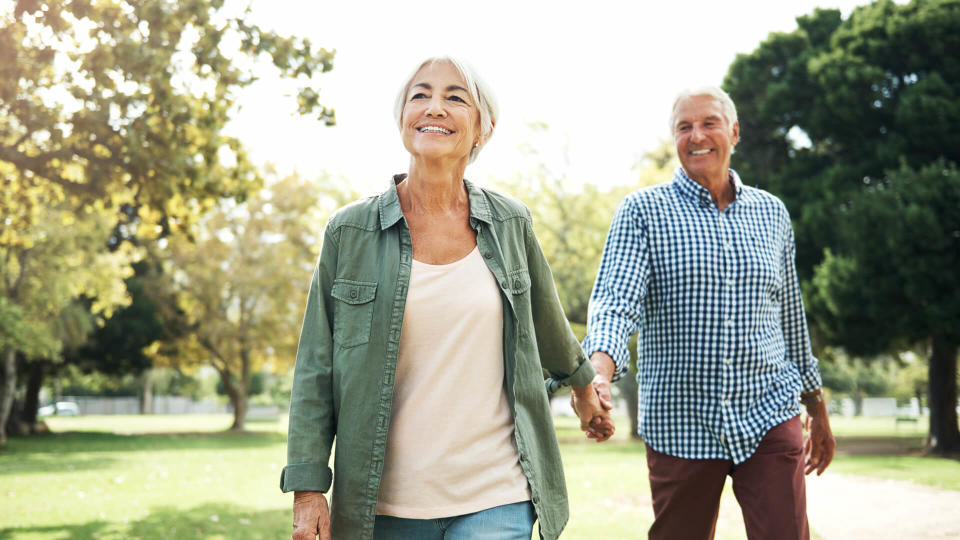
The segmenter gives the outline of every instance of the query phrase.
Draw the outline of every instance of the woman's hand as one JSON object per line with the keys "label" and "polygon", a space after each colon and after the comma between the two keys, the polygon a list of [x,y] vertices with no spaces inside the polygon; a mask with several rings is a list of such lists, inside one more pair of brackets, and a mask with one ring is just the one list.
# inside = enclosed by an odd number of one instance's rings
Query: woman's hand
{"label": "woman's hand", "polygon": [[587,437],[602,443],[612,437],[615,431],[615,427],[610,414],[613,405],[609,390],[609,380],[598,374],[590,385],[579,387],[572,387],[571,398],[571,405],[581,422],[581,430],[585,432]]}
{"label": "woman's hand", "polygon": [[316,540],[318,534],[320,540],[331,540],[331,533],[329,509],[325,495],[319,492],[303,491],[294,491],[294,518],[292,540]]}

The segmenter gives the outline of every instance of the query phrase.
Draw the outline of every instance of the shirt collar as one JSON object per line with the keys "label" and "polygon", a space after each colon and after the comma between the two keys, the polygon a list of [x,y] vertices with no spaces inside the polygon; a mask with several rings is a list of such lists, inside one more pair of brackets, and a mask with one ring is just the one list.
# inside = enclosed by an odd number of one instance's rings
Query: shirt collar
{"label": "shirt collar", "polygon": [[[407,174],[394,174],[393,180],[387,190],[379,196],[379,208],[381,229],[386,230],[398,222],[403,216],[397,191],[396,186],[406,178]],[[477,187],[472,183],[465,179],[463,181],[468,194],[471,224],[476,221],[482,221],[488,224],[492,223],[492,216],[489,205],[481,189]]]}
{"label": "shirt collar", "polygon": [[[688,176],[681,166],[676,168],[673,178],[673,183],[678,192],[689,200],[702,206],[711,206],[713,204],[709,190]],[[729,179],[733,183],[735,191],[735,201],[739,201],[743,191],[743,183],[734,169],[728,169],[729,173]]]}

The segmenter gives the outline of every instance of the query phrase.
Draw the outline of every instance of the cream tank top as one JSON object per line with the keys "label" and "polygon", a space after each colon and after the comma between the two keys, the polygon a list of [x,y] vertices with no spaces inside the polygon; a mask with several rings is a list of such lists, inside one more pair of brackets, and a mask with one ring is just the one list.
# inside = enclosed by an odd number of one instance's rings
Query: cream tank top
{"label": "cream tank top", "polygon": [[529,487],[519,463],[504,380],[502,301],[497,283],[476,247],[467,257],[449,264],[433,265],[413,260],[400,342],[391,419],[376,513],[417,520],[450,517],[531,499]]}

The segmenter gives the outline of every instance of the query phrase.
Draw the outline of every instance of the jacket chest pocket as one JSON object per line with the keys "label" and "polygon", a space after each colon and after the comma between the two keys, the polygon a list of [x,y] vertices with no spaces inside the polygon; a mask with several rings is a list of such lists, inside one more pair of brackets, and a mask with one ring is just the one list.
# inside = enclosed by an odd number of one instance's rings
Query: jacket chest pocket
{"label": "jacket chest pocket", "polygon": [[369,343],[377,283],[342,279],[335,279],[330,295],[337,300],[334,306],[334,342],[344,348],[350,348]]}
{"label": "jacket chest pocket", "polygon": [[519,324],[519,332],[522,337],[528,335],[528,329],[532,325],[531,300],[530,296],[531,278],[527,269],[508,271],[506,281],[502,285],[510,301]]}

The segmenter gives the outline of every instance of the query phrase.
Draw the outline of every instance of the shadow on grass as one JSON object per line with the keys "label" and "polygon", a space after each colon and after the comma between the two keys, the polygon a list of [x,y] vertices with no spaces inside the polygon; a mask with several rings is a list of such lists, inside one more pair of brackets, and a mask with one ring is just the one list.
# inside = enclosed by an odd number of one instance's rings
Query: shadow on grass
{"label": "shadow on grass", "polygon": [[99,452],[142,450],[229,448],[253,448],[283,443],[286,439],[285,434],[270,431],[154,433],[142,434],[128,434],[97,432],[72,431],[23,437],[9,440],[8,447],[0,456],[18,453],[44,453]]}
{"label": "shadow on grass", "polygon": [[72,525],[58,525],[27,527],[19,527],[0,529],[0,540],[11,540],[20,538],[27,534],[40,535],[59,540],[88,540],[92,538],[103,537],[105,529],[113,525],[103,521],[93,521],[87,523]]}
{"label": "shadow on grass", "polygon": [[[173,433],[125,435],[99,432],[69,432],[12,438],[8,440],[8,445],[0,453],[0,476],[36,472],[49,472],[54,468],[62,470],[88,470],[108,467],[114,460],[103,453],[147,451],[259,448],[283,444],[287,437],[282,433],[262,431],[258,432]],[[97,456],[85,455],[95,451]]]}
{"label": "shadow on grass", "polygon": [[34,535],[47,533],[58,540],[86,540],[97,537],[103,538],[188,540],[214,537],[233,539],[267,539],[288,538],[291,532],[292,510],[255,510],[228,504],[210,503],[184,510],[168,507],[155,508],[145,518],[125,524],[100,520],[83,523],[59,526],[22,527],[0,530],[0,540],[12,540],[28,534]]}
{"label": "shadow on grass", "polygon": [[11,460],[0,459],[0,477],[7,476],[19,476],[34,473],[48,473],[59,470],[63,475],[75,472],[110,468],[117,460],[97,455],[82,455],[63,457],[50,454],[17,454],[15,458]]}

